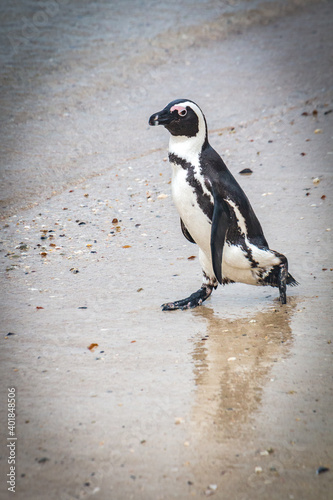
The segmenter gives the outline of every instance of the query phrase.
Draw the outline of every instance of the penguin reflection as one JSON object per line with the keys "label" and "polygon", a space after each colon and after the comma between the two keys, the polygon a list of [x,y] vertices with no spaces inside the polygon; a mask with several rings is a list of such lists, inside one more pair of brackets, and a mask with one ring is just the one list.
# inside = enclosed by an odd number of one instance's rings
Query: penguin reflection
{"label": "penguin reflection", "polygon": [[250,319],[247,317],[233,320],[220,318],[209,308],[199,308],[194,314],[207,319],[207,335],[197,341],[193,353],[195,382],[197,387],[196,400],[194,406],[192,422],[196,428],[207,431],[207,435],[211,435],[217,432],[220,437],[226,436],[230,437],[238,432],[241,425],[247,422],[253,413],[260,405],[262,392],[274,363],[279,362],[288,355],[292,341],[292,333],[290,325],[290,319],[296,304],[292,297],[290,302],[286,308],[272,308],[267,311],[258,313]]}

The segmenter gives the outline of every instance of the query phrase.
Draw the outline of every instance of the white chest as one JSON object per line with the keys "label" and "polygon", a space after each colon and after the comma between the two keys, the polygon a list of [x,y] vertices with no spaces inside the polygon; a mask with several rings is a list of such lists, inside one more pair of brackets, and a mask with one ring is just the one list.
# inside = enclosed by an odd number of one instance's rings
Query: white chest
{"label": "white chest", "polygon": [[[176,164],[172,163],[172,191],[173,199],[179,214],[190,234],[202,250],[206,251],[210,254],[210,243],[211,223],[209,219],[202,210],[199,205],[196,191],[194,186],[189,182],[188,171]],[[196,181],[195,173],[193,173],[192,180]]]}

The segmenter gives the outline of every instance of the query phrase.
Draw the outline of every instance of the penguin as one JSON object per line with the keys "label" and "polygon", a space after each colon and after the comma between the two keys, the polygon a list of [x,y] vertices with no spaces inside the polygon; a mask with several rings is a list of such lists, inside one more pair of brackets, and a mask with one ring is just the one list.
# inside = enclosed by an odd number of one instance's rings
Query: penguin
{"label": "penguin", "polygon": [[169,151],[169,159],[172,169],[172,196],[180,217],[181,230],[187,240],[199,246],[199,258],[203,274],[203,280],[201,288],[184,299],[166,303],[161,306],[164,311],[194,308],[202,304],[219,284],[224,285],[237,282],[253,285],[279,287],[279,300],[286,305],[286,285],[297,286],[297,282],[288,271],[288,261],[284,255],[269,248],[260,223],[246,195],[219,155],[209,143],[207,123],[203,112],[196,103],[188,99],[178,99],[169,103],[163,110],[153,114],[148,121],[151,126],[163,125],[170,132]]}

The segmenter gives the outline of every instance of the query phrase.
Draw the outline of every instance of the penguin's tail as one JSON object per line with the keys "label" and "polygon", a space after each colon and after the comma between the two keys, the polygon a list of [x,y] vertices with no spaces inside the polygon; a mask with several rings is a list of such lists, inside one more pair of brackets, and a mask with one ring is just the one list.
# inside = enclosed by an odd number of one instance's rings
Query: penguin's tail
{"label": "penguin's tail", "polygon": [[296,281],[293,276],[289,273],[288,273],[287,277],[286,284],[290,286],[295,286],[299,285],[299,282]]}

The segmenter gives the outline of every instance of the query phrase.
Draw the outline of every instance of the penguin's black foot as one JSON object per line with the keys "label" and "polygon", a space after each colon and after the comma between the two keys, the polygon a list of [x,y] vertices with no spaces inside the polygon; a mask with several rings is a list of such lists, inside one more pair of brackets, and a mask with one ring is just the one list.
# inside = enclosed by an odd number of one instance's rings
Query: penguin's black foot
{"label": "penguin's black foot", "polygon": [[288,273],[288,268],[287,261],[281,264],[280,267],[278,280],[280,296],[280,300],[282,304],[286,304],[286,289]]}
{"label": "penguin's black foot", "polygon": [[169,311],[179,309],[183,310],[187,309],[194,308],[201,305],[211,294],[214,287],[209,285],[204,284],[200,289],[192,294],[187,298],[180,300],[174,302],[166,303],[161,306],[163,311]]}

